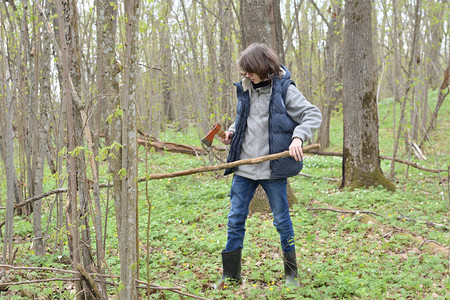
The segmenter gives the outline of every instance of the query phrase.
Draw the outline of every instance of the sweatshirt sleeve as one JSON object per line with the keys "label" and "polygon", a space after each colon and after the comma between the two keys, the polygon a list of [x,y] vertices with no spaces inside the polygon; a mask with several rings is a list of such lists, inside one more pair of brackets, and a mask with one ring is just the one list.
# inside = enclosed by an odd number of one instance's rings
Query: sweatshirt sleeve
{"label": "sweatshirt sleeve", "polygon": [[228,131],[235,132],[235,123],[233,123],[228,129]]}
{"label": "sweatshirt sleeve", "polygon": [[322,120],[322,116],[320,110],[315,106],[309,102],[307,100],[304,96],[294,85],[290,85],[287,92],[286,97],[286,110],[289,116],[295,121],[299,124],[294,130],[292,138],[298,137],[304,142],[311,138],[315,131],[320,127]]}

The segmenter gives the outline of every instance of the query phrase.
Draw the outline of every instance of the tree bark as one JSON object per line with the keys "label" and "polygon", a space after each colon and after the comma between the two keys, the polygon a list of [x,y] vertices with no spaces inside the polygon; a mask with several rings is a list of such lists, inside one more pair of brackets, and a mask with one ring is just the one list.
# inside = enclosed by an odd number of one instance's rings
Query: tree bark
{"label": "tree bark", "polygon": [[[51,94],[51,87],[50,83],[51,77],[50,69],[51,61],[51,47],[50,49],[51,41],[48,34],[42,35],[42,52],[39,50],[41,54],[41,63],[34,68],[40,68],[39,85],[39,89],[41,93],[39,104],[38,144],[37,159],[35,186],[35,195],[39,195],[43,193],[43,183],[45,159],[45,155],[48,151],[47,142],[47,137],[49,130],[49,123],[48,110]],[[35,201],[33,207],[33,221],[35,245],[35,251],[36,255],[45,256],[45,247],[42,233],[41,218],[41,201]],[[51,11],[47,10],[47,19],[49,16]],[[41,37],[37,37],[38,41]]]}
{"label": "tree bark", "polygon": [[424,136],[418,148],[422,148],[423,143],[429,138],[429,136],[430,132],[434,130],[436,127],[437,120],[438,116],[438,113],[443,103],[445,98],[447,97],[450,92],[449,88],[450,70],[450,58],[447,64],[446,70],[444,71],[442,83],[439,89],[437,102],[434,110],[431,117],[429,126],[427,128],[424,134]]}
{"label": "tree bark", "polygon": [[[280,61],[284,61],[284,52],[282,38],[281,26],[279,23],[281,22],[280,9],[280,0],[240,0],[240,11],[241,37],[241,45],[243,49],[247,48],[251,43],[263,43],[274,49],[277,54],[282,56],[280,57]],[[256,189],[252,207],[265,209],[265,203],[268,202],[267,197],[261,186]],[[295,195],[293,199],[289,199],[292,203],[296,202]],[[288,190],[291,188],[288,182]],[[258,27],[254,25],[258,23]]]}
{"label": "tree bark", "polygon": [[223,78],[220,80],[221,100],[221,118],[220,122],[226,129],[231,125],[234,107],[232,87],[231,83],[232,81],[232,69],[231,65],[232,57],[232,50],[230,41],[232,21],[231,6],[231,2],[226,0],[219,0],[219,16],[221,19],[220,25],[219,52],[220,50],[219,62],[220,76]]}
{"label": "tree bark", "polygon": [[269,21],[267,1],[265,0],[240,0],[240,14],[241,36],[241,46],[243,50],[253,43],[263,43],[276,50],[274,43],[271,25]]}
{"label": "tree bark", "polygon": [[116,184],[122,186],[115,192],[117,226],[119,245],[121,280],[124,287],[120,292],[120,299],[137,299],[136,283],[138,268],[137,241],[137,205],[138,201],[137,196],[137,151],[136,108],[136,94],[138,51],[139,0],[129,0],[125,2],[125,32],[126,38],[124,75],[123,73],[124,85],[122,91],[122,98],[123,102],[120,106],[122,110],[122,125],[116,129],[121,138],[121,160],[116,163],[115,168],[119,167],[114,174],[120,174],[120,178],[115,178],[115,188]]}
{"label": "tree bark", "polygon": [[[395,165],[395,161],[397,154],[400,136],[403,132],[406,127],[405,121],[405,117],[407,98],[410,91],[412,87],[412,75],[414,71],[415,67],[416,57],[418,48],[416,47],[418,40],[419,36],[420,22],[420,15],[419,13],[421,0],[416,0],[414,11],[414,19],[413,32],[411,41],[410,46],[411,51],[407,70],[406,79],[407,80],[401,101],[400,119],[395,140],[394,139],[393,159],[391,163],[391,175],[395,174],[394,173]],[[407,137],[404,138],[407,139]]]}
{"label": "tree bark", "polygon": [[326,74],[324,90],[325,99],[321,109],[323,121],[321,126],[318,131],[318,141],[322,149],[328,148],[330,143],[330,122],[332,114],[337,103],[342,101],[342,90],[339,88],[342,83],[342,42],[340,33],[342,28],[342,10],[340,4],[334,4],[331,19],[327,24],[329,24],[326,41],[326,49],[325,65],[324,67]]}
{"label": "tree bark", "polygon": [[[117,1],[105,0],[97,0],[96,6],[97,8],[97,54],[97,77],[98,101],[95,112],[93,136],[94,148],[94,157],[99,157],[100,139],[100,132],[102,129],[102,117],[105,113],[109,114],[108,110],[103,107],[111,101],[110,100],[115,98],[118,92],[114,87],[118,88],[115,67],[115,48],[117,21],[117,11],[115,8]],[[102,209],[100,199],[99,177],[98,173],[99,167],[99,161],[95,160],[94,170],[96,170],[93,180],[93,191],[95,207],[94,226],[95,226],[96,242],[97,268],[99,274],[104,274],[104,263],[105,259],[104,238],[102,231]],[[107,294],[106,285],[102,283],[100,286],[100,292],[103,299],[107,299]]]}
{"label": "tree bark", "polygon": [[378,138],[378,120],[376,96],[376,79],[373,64],[371,8],[371,0],[360,1],[354,0],[347,0],[345,6],[344,51],[344,75],[343,79],[344,99],[344,127],[343,164],[343,176],[341,187],[356,188],[381,185],[390,190],[394,190],[395,186],[385,178],[381,170],[380,165]]}
{"label": "tree bark", "polygon": [[[14,97],[13,92],[15,89],[15,79],[11,77],[10,68],[8,61],[8,58],[3,58],[2,61],[3,66],[6,73],[3,77],[6,81],[5,88],[5,97],[1,97],[6,100],[5,107],[4,105],[5,111],[1,114],[5,116],[4,144],[5,150],[5,158],[4,162],[6,171],[7,191],[6,209],[5,218],[5,229],[3,249],[3,255],[2,259],[4,263],[12,263],[13,251],[13,237],[14,233],[13,228],[14,206],[14,177],[16,176],[14,162],[14,135],[13,131],[14,107]],[[1,52],[5,53],[4,48]],[[3,48],[3,43],[1,43],[1,47]],[[3,37],[3,29],[2,32]]]}
{"label": "tree bark", "polygon": [[161,77],[162,85],[162,90],[164,101],[164,114],[165,120],[172,123],[175,119],[175,113],[171,90],[172,90],[172,78],[173,74],[172,67],[173,64],[172,59],[172,46],[170,43],[170,33],[169,18],[172,6],[172,0],[169,0],[164,2],[164,15],[163,13],[164,22],[160,25],[162,26],[161,35],[161,44],[160,51],[161,55],[162,63],[164,67],[164,73]]}
{"label": "tree bark", "polygon": [[[71,35],[66,33],[66,26],[70,26],[65,22],[66,18],[71,16],[71,6],[64,0],[57,0],[59,42],[60,46],[62,63],[64,95],[67,108],[67,115],[66,119],[67,131],[67,150],[69,154],[67,159],[68,181],[68,202],[66,205],[66,216],[67,226],[69,230],[68,243],[72,261],[72,268],[76,271],[76,266],[81,262],[79,225],[78,210],[77,178],[78,168],[74,151],[76,146],[75,131],[74,125],[75,121],[73,102],[76,101],[73,96],[76,94],[71,76],[71,62],[68,60],[73,49],[70,49],[71,45]],[[80,281],[75,283],[77,294],[77,299],[84,299],[83,292]]]}

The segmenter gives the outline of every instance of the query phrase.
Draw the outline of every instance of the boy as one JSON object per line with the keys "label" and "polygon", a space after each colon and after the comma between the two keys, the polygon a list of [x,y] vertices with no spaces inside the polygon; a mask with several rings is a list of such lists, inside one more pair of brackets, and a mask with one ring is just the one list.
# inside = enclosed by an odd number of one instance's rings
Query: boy
{"label": "boy", "polygon": [[225,175],[234,172],[230,195],[231,206],[228,218],[228,238],[225,248],[222,252],[223,274],[218,286],[226,279],[241,281],[241,256],[245,232],[245,223],[248,213],[248,208],[257,186],[261,185],[266,192],[273,215],[273,222],[279,234],[282,248],[286,283],[298,286],[296,258],[293,227],[290,217],[286,190],[288,177],[297,175],[302,168],[302,143],[309,139],[321,123],[321,114],[318,108],[307,101],[300,91],[290,82],[290,74],[286,67],[281,65],[275,52],[264,44],[251,44],[240,56],[239,65],[245,77],[241,82],[236,83],[238,103],[236,121],[230,127],[221,141],[225,144],[231,144],[227,162],[263,156],[288,150],[291,156],[254,165],[244,165],[225,171]]}

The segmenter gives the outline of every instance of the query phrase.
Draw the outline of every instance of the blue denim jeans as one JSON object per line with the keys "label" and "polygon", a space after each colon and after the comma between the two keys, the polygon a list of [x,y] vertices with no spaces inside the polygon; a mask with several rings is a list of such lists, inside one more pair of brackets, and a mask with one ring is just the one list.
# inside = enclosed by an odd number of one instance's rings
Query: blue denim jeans
{"label": "blue denim jeans", "polygon": [[231,206],[228,218],[228,237],[225,249],[226,252],[243,248],[243,244],[245,233],[245,223],[248,215],[250,202],[254,195],[256,189],[260,184],[266,192],[273,215],[273,222],[280,236],[281,246],[283,252],[289,252],[295,249],[294,240],[294,233],[292,224],[289,213],[289,205],[287,199],[287,179],[259,180],[252,180],[234,174],[231,189]]}

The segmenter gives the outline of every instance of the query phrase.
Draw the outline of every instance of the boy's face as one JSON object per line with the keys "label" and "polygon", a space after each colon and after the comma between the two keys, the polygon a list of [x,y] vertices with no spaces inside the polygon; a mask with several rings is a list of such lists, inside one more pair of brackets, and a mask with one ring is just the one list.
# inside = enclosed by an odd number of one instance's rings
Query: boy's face
{"label": "boy's face", "polygon": [[245,76],[248,78],[255,84],[257,84],[261,82],[263,80],[255,73],[251,73],[247,72],[246,71]]}

